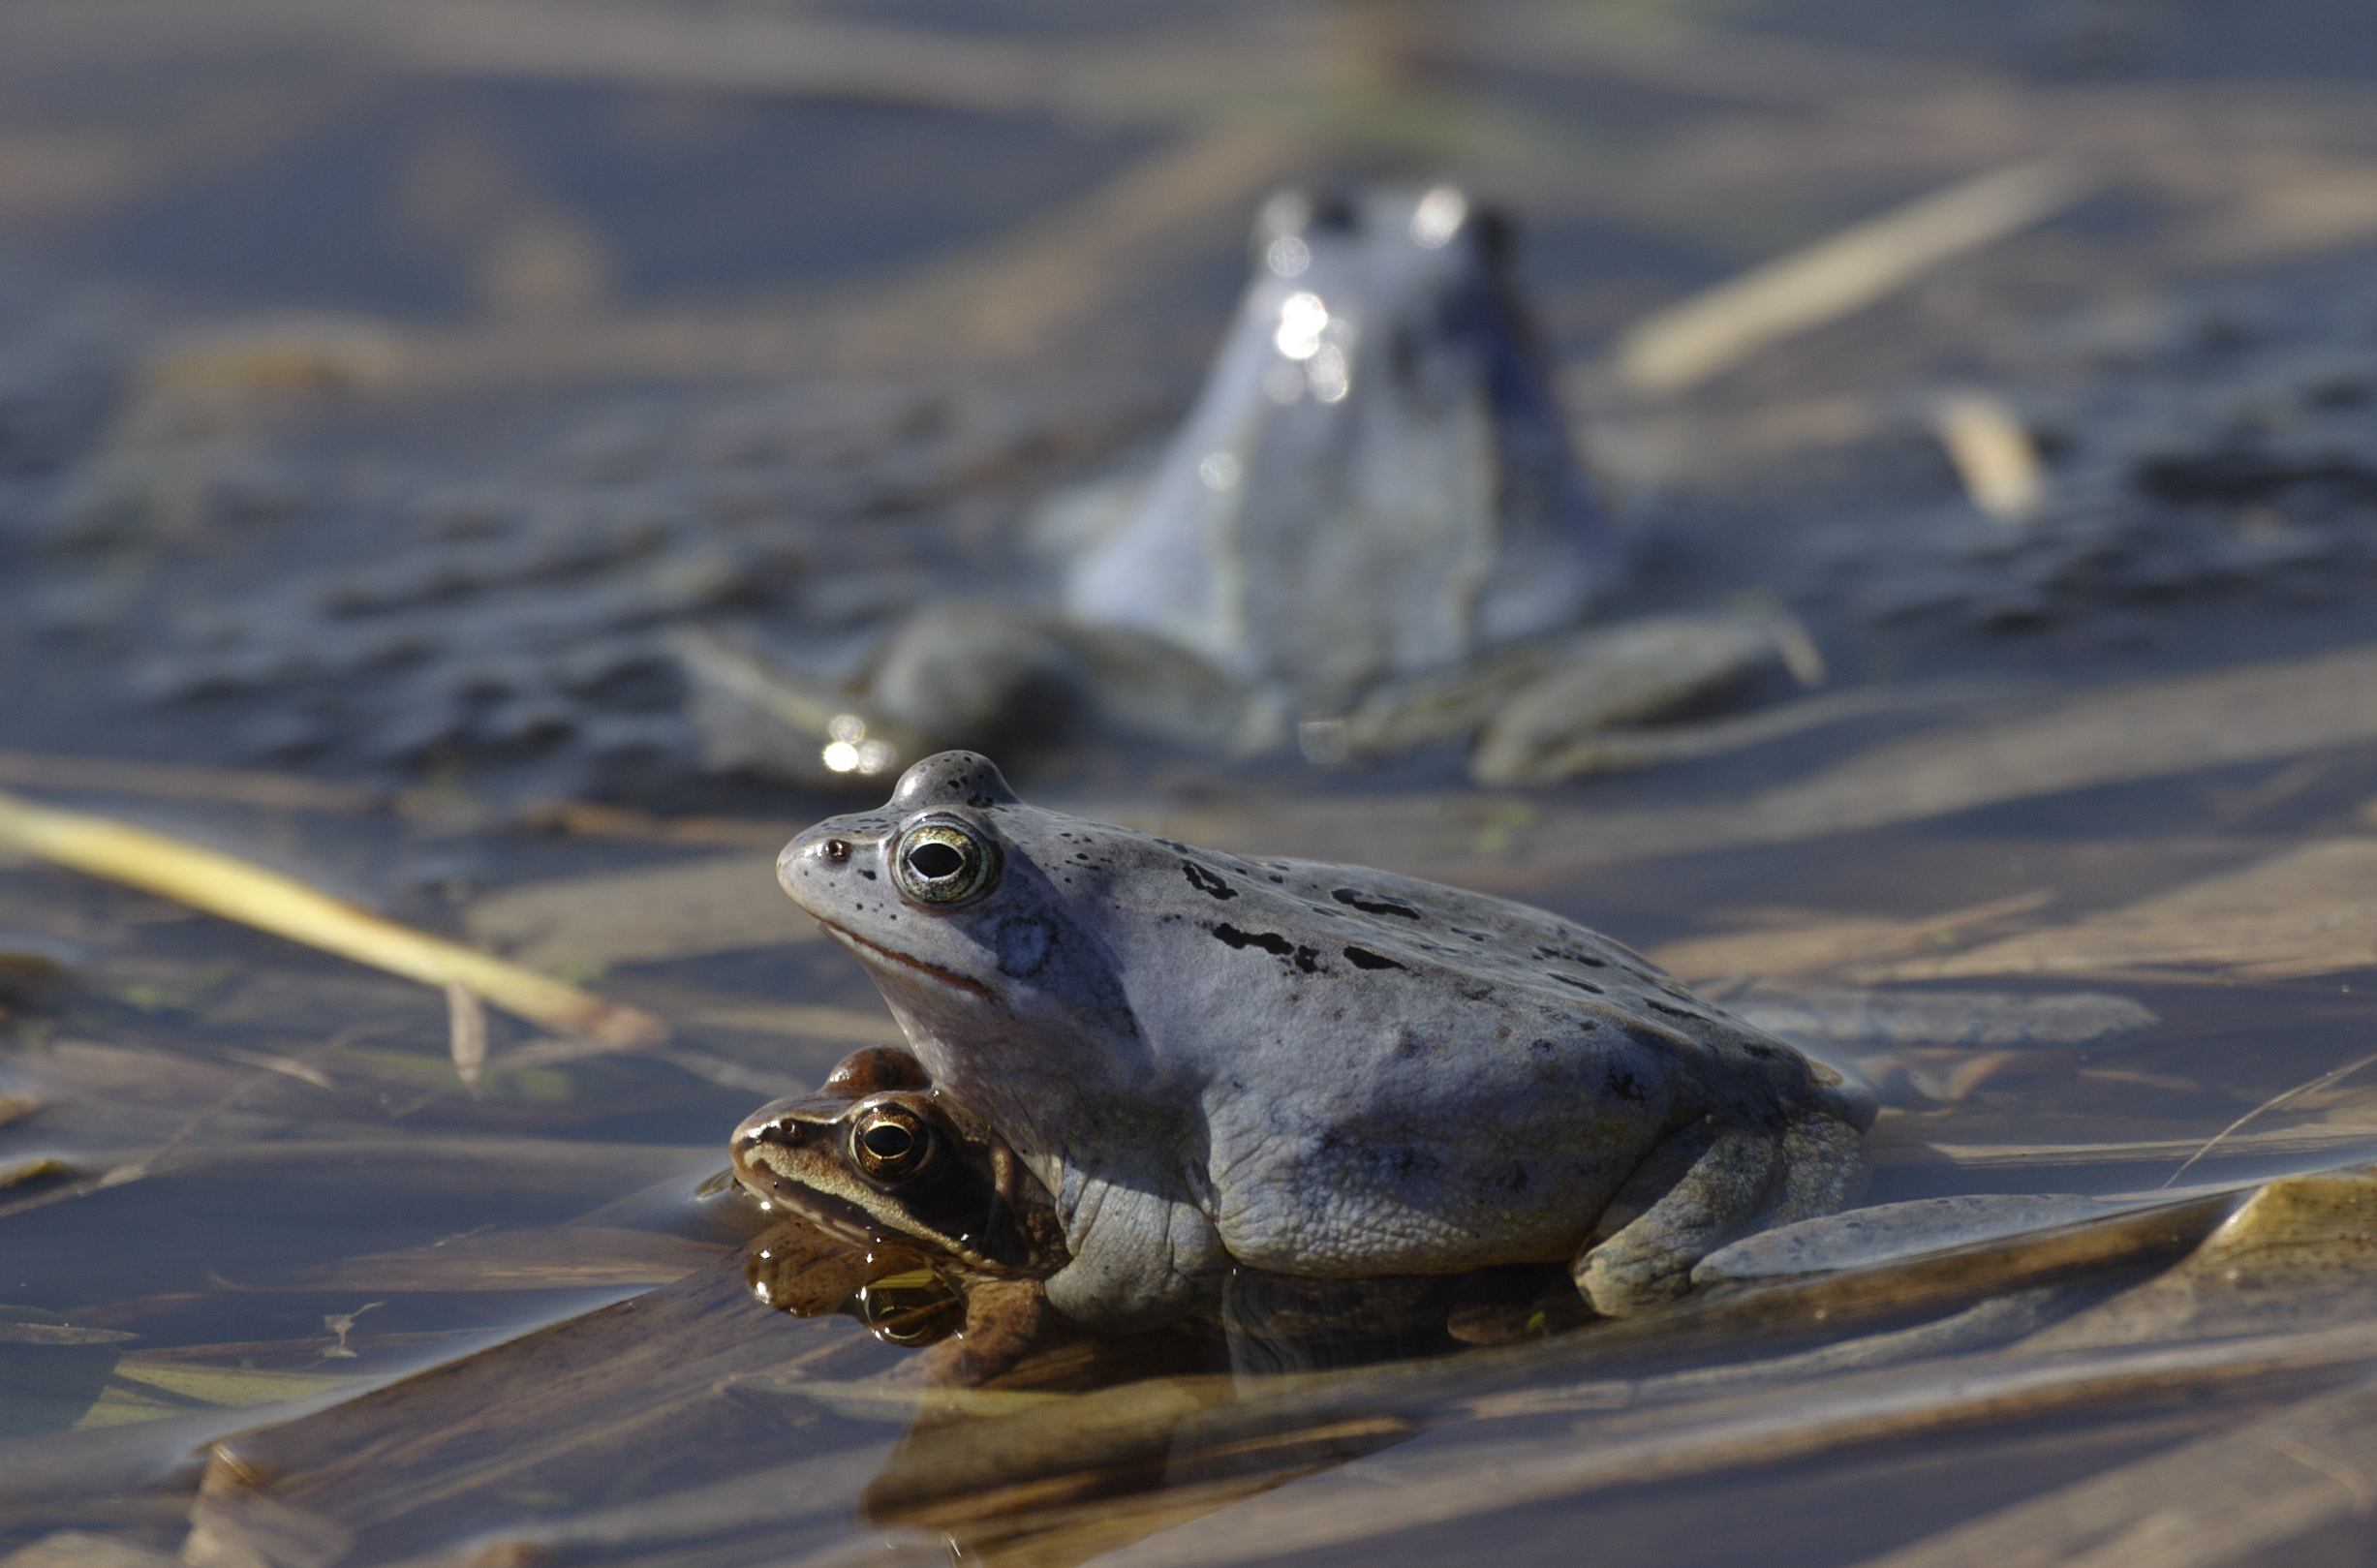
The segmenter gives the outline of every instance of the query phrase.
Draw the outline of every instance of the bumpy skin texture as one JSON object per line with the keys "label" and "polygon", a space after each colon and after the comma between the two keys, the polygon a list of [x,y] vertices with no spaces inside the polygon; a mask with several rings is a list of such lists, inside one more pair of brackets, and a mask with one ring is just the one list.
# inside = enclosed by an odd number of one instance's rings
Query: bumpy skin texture
{"label": "bumpy skin texture", "polygon": [[[936,1086],[982,1114],[1056,1196],[1072,1262],[1048,1282],[1051,1304],[1084,1323],[1124,1329],[1176,1318],[1215,1289],[1228,1264],[1334,1278],[1420,1274],[1574,1258],[1581,1290],[1603,1312],[1632,1311],[1682,1291],[1697,1257],[1750,1228],[1838,1209],[1862,1194],[1868,1107],[1784,1044],[1713,1007],[1616,941],[1526,906],[1362,869],[1295,862],[1252,862],[1023,806],[985,757],[947,752],[910,768],[886,809],[829,819],[787,845],[778,872],[787,893],[869,968]],[[959,824],[994,847],[996,880],[970,900],[939,907],[902,895],[891,861],[924,820]]]}

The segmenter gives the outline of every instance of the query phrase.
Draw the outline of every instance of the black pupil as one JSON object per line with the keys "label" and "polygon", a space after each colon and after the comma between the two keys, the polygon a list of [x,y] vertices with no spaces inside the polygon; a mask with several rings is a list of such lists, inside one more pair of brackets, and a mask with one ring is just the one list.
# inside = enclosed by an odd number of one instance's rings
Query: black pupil
{"label": "black pupil", "polygon": [[867,1151],[879,1159],[891,1160],[906,1155],[911,1148],[912,1140],[908,1130],[896,1124],[887,1122],[875,1124],[862,1133],[861,1140]]}
{"label": "black pupil", "polygon": [[956,848],[943,843],[930,842],[912,847],[908,856],[910,866],[919,876],[937,880],[953,876],[963,869],[966,857]]}

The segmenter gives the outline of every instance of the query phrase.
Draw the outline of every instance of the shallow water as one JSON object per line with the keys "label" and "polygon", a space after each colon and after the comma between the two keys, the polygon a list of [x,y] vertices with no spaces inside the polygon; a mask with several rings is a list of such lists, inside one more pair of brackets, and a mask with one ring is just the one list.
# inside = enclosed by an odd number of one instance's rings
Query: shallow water
{"label": "shallow water", "polygon": [[[2373,1188],[2377,1153],[2377,520],[2362,400],[2377,381],[2370,44],[2350,8],[2118,3],[1949,15],[1849,4],[1137,11],[684,9],[624,35],[514,10],[322,9],[216,0],[198,7],[14,6],[0,83],[0,786],[219,847],[650,1010],[672,1030],[662,1048],[574,1056],[500,1012],[475,1092],[456,1077],[443,995],[57,866],[0,856],[0,1544],[31,1563],[999,1561],[1509,1560],[1861,1562],[2366,1560]],[[847,1317],[787,1318],[750,1302],[736,1255],[755,1221],[702,1186],[741,1116],[896,1031],[863,974],[773,893],[773,846],[852,797],[702,770],[656,635],[679,622],[756,628],[828,664],[924,596],[1051,592],[1020,536],[1034,497],[1146,451],[1180,412],[1238,284],[1245,215],[1274,182],[1354,170],[1458,177],[1521,214],[1527,277],[1590,449],[1646,548],[1631,608],[1789,605],[1826,653],[1833,686],[1910,699],[1719,757],[1537,790],[1474,790],[1449,748],[1367,771],[1213,759],[1074,733],[1002,757],[1029,799],[1232,850],[1363,862],[1523,898],[1609,932],[1723,998],[1869,1020],[1862,1037],[1808,1039],[1883,1085],[1871,1202],[2010,1193],[2123,1198],[2103,1217],[1710,1293],[1656,1318],[1429,1359],[1234,1377],[1146,1345],[1070,1347],[980,1389],[942,1389]],[[1976,171],[2075,147],[2107,171],[2089,201],[1670,398],[1626,392],[1610,369],[1630,322],[1739,268]],[[1930,428],[1938,393],[1975,384],[2008,398],[2045,438],[2049,500],[2022,528],[1973,509]],[[1869,1024],[1982,993],[2005,1019],[2026,999],[2090,997],[2123,1027],[2048,1034]],[[929,31],[945,54],[895,36],[822,53],[812,21]]]}

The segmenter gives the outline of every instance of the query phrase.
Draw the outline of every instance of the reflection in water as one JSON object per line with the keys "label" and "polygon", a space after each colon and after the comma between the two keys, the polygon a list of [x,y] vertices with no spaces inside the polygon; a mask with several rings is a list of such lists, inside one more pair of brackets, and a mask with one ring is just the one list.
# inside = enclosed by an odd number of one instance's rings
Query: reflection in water
{"label": "reflection in water", "polygon": [[[2016,1437],[2073,1411],[2164,1413],[2183,1395],[2178,1431],[2206,1430],[2268,1402],[2331,1387],[2377,1362],[2361,1305],[2377,1270],[2365,1232],[2377,1177],[2343,1173],[2278,1182],[2246,1197],[2223,1190],[1937,1245],[1842,1270],[1805,1267],[1704,1292],[1654,1318],[1594,1325],[1524,1346],[1281,1373],[1197,1363],[1188,1337],[1172,1334],[1046,1344],[998,1375],[939,1386],[914,1375],[935,1354],[886,1360],[868,1336],[757,1309],[734,1276],[712,1270],[621,1307],[482,1353],[462,1368],[217,1447],[201,1513],[214,1538],[248,1549],[297,1526],[318,1532],[370,1525],[383,1552],[466,1539],[473,1553],[572,1550],[626,1562],[691,1547],[747,1553],[787,1528],[827,1547],[845,1509],[894,1531],[897,1553],[1031,1551],[1034,1561],[1074,1562],[1161,1530],[1158,1560],[1230,1562],[1300,1547],[1349,1546],[1406,1530],[1652,1481],[1754,1477],[1776,1462],[1831,1454],[1842,1461],[1960,1431]],[[518,1519],[520,1476],[612,1476],[662,1430],[701,1432],[702,1482],[637,1508],[563,1508],[541,1524]],[[533,1433],[541,1467],[454,1468],[461,1456]],[[406,1499],[429,1484],[451,1498],[436,1521],[410,1512]]]}

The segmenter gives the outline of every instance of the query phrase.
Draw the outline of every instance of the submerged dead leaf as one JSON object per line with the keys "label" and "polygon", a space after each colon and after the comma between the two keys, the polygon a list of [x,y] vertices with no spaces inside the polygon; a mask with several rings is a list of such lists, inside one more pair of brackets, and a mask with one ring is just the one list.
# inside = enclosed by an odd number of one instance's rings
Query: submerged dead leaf
{"label": "submerged dead leaf", "polygon": [[595,1227],[564,1227],[544,1230],[501,1232],[465,1237],[422,1248],[355,1257],[307,1274],[302,1280],[308,1288],[385,1292],[521,1290],[669,1284],[716,1259],[729,1248],[654,1232]]}
{"label": "submerged dead leaf", "polygon": [[180,1553],[187,1568],[328,1568],[348,1554],[355,1545],[355,1534],[331,1520],[241,1491],[203,1488],[191,1512],[191,1529]]}
{"label": "submerged dead leaf", "polygon": [[301,1399],[355,1383],[355,1375],[198,1366],[134,1352],[117,1361],[116,1376],[176,1397],[223,1407],[239,1408]]}
{"label": "submerged dead leaf", "polygon": [[[584,1142],[546,1137],[406,1135],[380,1127],[315,1123],[312,1130],[338,1135],[208,1141],[187,1135],[218,1113],[204,1109],[174,1137],[160,1145],[124,1150],[99,1150],[77,1156],[73,1169],[101,1175],[64,1189],[70,1193],[125,1184],[169,1170],[177,1177],[231,1177],[261,1183],[296,1180],[329,1171],[368,1170],[378,1201],[445,1205],[475,1201],[490,1191],[587,1200],[668,1179],[681,1180],[689,1191],[720,1162],[717,1148]],[[48,1201],[46,1190],[22,1203]]]}
{"label": "submerged dead leaf", "polygon": [[1902,956],[1964,943],[2053,901],[2055,892],[2042,889],[1917,919],[1808,917],[1775,929],[1677,940],[1652,950],[1649,957],[1683,979],[1693,982],[1739,976],[1770,979],[1821,977]]}
{"label": "submerged dead leaf", "polygon": [[1050,802],[1057,809],[1247,856],[1291,855],[1358,864],[1512,893],[1558,885],[1590,868],[1666,855],[1805,841],[1933,819],[1983,807],[2254,761],[2302,756],[2377,740],[2377,647],[2360,646],[2313,658],[2098,689],[2022,713],[1944,726],[1870,748],[1799,781],[1722,804],[1619,810],[1551,803],[1474,791],[1357,798],[1265,797],[1208,804],[1105,799]]}
{"label": "submerged dead leaf", "polygon": [[908,1040],[895,1020],[887,1015],[836,1007],[755,1002],[705,1007],[692,1014],[692,1022],[719,1029],[858,1044],[905,1045]]}
{"label": "submerged dead leaf", "polygon": [[2014,937],[1937,958],[1911,958],[1875,972],[1875,978],[1915,979],[2019,973],[2089,975],[2169,968],[2217,972],[2241,979],[2288,979],[2377,966],[2377,839],[2348,838],[2314,844],[2247,868],[2062,927]]}
{"label": "submerged dead leaf", "polygon": [[2340,1524],[2363,1521],[2377,1508],[2377,1476],[2367,1458],[2377,1446],[2377,1382],[2308,1399],[2234,1432],[2212,1436],[2019,1503],[1865,1563],[1861,1568],[2045,1568],[2067,1563],[2189,1568],[2290,1560],[2289,1547]]}
{"label": "submerged dead leaf", "polygon": [[619,964],[651,962],[817,940],[821,930],[785,896],[775,880],[774,855],[736,854],[623,873],[607,873],[511,886],[475,900],[464,912],[465,929],[474,939],[536,968],[573,974],[596,974]]}
{"label": "submerged dead leaf", "polygon": [[[210,1523],[219,1531],[251,1515],[266,1523],[286,1507],[371,1538],[383,1561],[433,1550],[488,1528],[519,1525],[521,1491],[541,1487],[578,1504],[571,1513],[636,1539],[639,1533],[603,1508],[633,1476],[645,1538],[716,1534],[740,1512],[758,1511],[764,1522],[842,1509],[884,1452],[872,1435],[830,1421],[814,1432],[790,1430],[721,1391],[733,1374],[800,1366],[823,1377],[857,1376],[895,1358],[846,1319],[795,1319],[752,1302],[739,1261],[728,1257],[665,1287],[530,1334],[317,1414],[218,1442],[204,1487],[228,1512]],[[787,1460],[832,1465],[852,1448],[839,1485],[822,1496],[781,1474]]]}
{"label": "submerged dead leaf", "polygon": [[0,1164],[0,1191],[30,1183],[77,1175],[77,1167],[64,1159],[51,1155],[38,1155],[32,1157]]}
{"label": "submerged dead leaf", "polygon": [[2364,1169],[2284,1178],[2262,1186],[2194,1252],[2169,1271],[2043,1331],[2027,1342],[2036,1350],[2051,1351],[2302,1327],[2360,1317],[2377,1278],[2377,1175]]}
{"label": "submerged dead leaf", "polygon": [[11,752],[0,752],[0,784],[82,790],[221,802],[271,809],[358,813],[387,805],[389,795],[383,791],[286,774]]}
{"label": "submerged dead leaf", "polygon": [[1931,1166],[1970,1171],[2020,1170],[2041,1173],[2059,1167],[2139,1164],[2176,1167],[2194,1159],[2338,1159],[2377,1153],[2377,1122],[2352,1125],[2318,1125],[2237,1134],[2208,1147],[2204,1137],[2090,1142],[1985,1143],[1944,1139],[1934,1142],[1899,1142],[1877,1139],[1870,1152],[1876,1169]]}
{"label": "submerged dead leaf", "polygon": [[[1438,1444],[1373,1459],[1256,1498],[1112,1556],[1115,1568],[1211,1568],[1348,1544],[1590,1492],[1768,1466],[1829,1453],[2182,1393],[2206,1396],[2257,1379],[2309,1368],[2349,1367],[2377,1359],[2377,1331],[2355,1325],[2310,1334],[2055,1359],[2008,1351],[1832,1380],[1820,1390],[1793,1387],[1587,1418],[1558,1441],[1541,1432],[1509,1440]],[[2013,1553],[1973,1563],[2034,1560]]]}
{"label": "submerged dead leaf", "polygon": [[2042,996],[1981,992],[1759,985],[1707,988],[1704,994],[1770,1032],[1832,1041],[1915,1044],[1973,1051],[2084,1044],[2154,1025],[2158,1016],[2126,997],[2085,992]]}
{"label": "submerged dead leaf", "polygon": [[[671,1552],[697,1541],[746,1556],[861,1506],[873,1521],[949,1531],[968,1552],[1055,1563],[1141,1541],[1127,1561],[1220,1564],[1631,1484],[1734,1471],[1834,1451],[2190,1394],[2193,1430],[2274,1379],[2324,1376],[2377,1358],[2377,1333],[2358,1322],[2307,1333],[2044,1357],[2021,1348],[1849,1373],[1836,1358],[1793,1362],[1790,1348],[1917,1322],[1994,1296],[2150,1267],[2186,1252],[2230,1215],[2237,1198],[2216,1193],[1833,1273],[1744,1285],[1650,1322],[1608,1325],[1525,1349],[1272,1378],[1158,1376],[1073,1398],[939,1399],[867,1380],[847,1326],[757,1310],[736,1269],[709,1269],[662,1291],[486,1351],[314,1416],[219,1444],[193,1522],[192,1561],[305,1562],[323,1543],[370,1538],[376,1555],[419,1555],[474,1540],[508,1553]],[[1783,1353],[1767,1377],[1688,1375],[1747,1349]],[[911,1411],[929,1419],[890,1450],[865,1435],[880,1420]],[[1433,1427],[1443,1439],[1410,1460],[1365,1459]],[[555,1497],[526,1519],[518,1497],[543,1487]],[[486,1237],[487,1253],[518,1253],[518,1238]],[[575,1503],[592,1474],[613,1490]],[[642,1496],[622,1497],[613,1482],[629,1472]],[[1560,1422],[1558,1442],[1524,1423]]]}
{"label": "submerged dead leaf", "polygon": [[72,1529],[55,1531],[0,1558],[0,1568],[184,1568],[178,1557],[126,1538]]}

